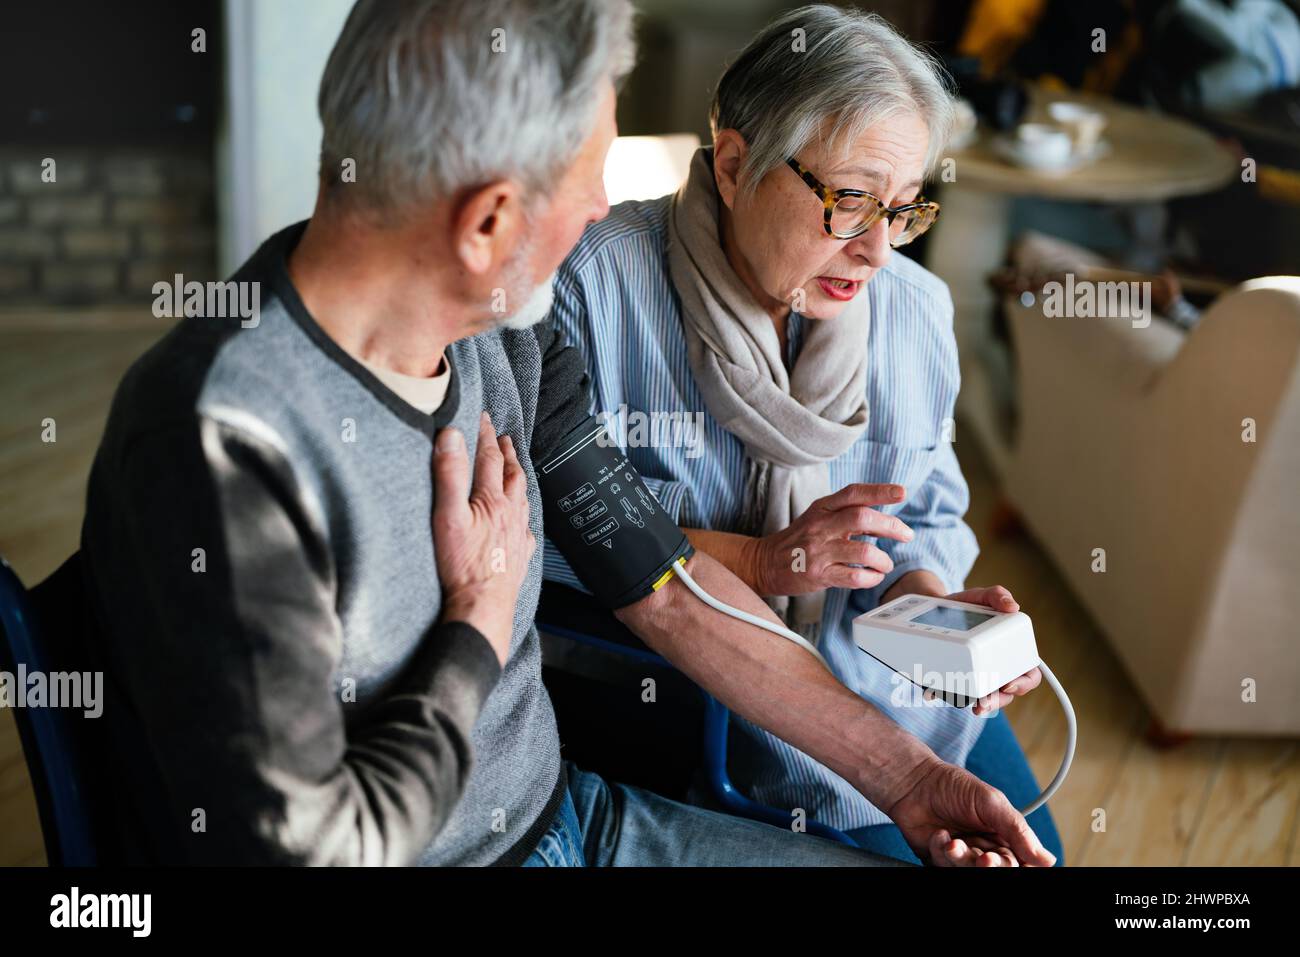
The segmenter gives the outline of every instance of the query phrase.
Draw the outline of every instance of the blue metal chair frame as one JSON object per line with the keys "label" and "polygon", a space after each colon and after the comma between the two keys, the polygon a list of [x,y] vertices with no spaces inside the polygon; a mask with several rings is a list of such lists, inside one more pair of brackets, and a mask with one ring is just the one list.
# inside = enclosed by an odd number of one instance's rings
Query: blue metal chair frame
{"label": "blue metal chair frame", "polygon": [[[714,797],[728,813],[787,829],[792,825],[789,811],[756,802],[742,793],[731,780],[727,768],[728,741],[730,721],[730,710],[702,689],[698,689],[704,698],[705,710],[702,730],[705,773]],[[674,668],[666,659],[644,647],[604,638],[588,631],[538,618],[538,627],[552,634],[641,663],[668,668]],[[810,818],[806,823],[807,833],[854,847],[858,845],[846,833]]]}
{"label": "blue metal chair frame", "polygon": [[[81,771],[77,763],[77,750],[68,723],[68,716],[56,707],[13,709],[36,798],[48,862],[52,866],[93,866],[97,858]],[[20,666],[29,674],[37,672],[48,674],[54,670],[47,635],[41,634],[47,623],[38,619],[32,596],[6,561],[0,555],[0,667],[16,677]],[[25,687],[15,687],[16,694],[25,694]]]}

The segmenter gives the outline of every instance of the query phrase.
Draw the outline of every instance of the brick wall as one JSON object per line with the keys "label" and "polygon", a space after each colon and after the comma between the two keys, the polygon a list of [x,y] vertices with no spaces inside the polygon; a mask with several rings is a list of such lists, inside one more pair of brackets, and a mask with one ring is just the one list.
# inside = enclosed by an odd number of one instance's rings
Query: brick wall
{"label": "brick wall", "polygon": [[[212,156],[208,150],[170,148],[163,150],[0,149],[0,307],[120,305],[151,302],[154,282],[171,280],[176,272],[197,280],[216,278]],[[45,182],[43,161],[48,157],[55,161],[53,182]]]}

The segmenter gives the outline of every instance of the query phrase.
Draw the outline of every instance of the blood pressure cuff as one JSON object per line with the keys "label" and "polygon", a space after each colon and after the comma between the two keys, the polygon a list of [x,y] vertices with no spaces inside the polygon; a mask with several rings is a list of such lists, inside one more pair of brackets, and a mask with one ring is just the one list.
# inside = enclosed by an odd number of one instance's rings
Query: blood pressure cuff
{"label": "blood pressure cuff", "polygon": [[671,577],[671,570],[679,559],[690,557],[694,551],[682,530],[669,518],[621,449],[614,443],[598,417],[594,416],[558,443],[553,454],[534,466],[543,502],[543,518],[546,537],[557,547],[581,581],[608,607],[617,609],[634,603],[654,592]]}

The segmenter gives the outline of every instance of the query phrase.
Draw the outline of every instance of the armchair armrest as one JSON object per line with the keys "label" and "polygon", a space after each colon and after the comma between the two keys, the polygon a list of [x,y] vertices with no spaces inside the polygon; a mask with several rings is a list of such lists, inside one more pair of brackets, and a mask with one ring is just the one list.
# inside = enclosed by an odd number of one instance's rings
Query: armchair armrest
{"label": "armchair armrest", "polygon": [[1200,412],[1211,414],[1229,398],[1232,408],[1260,420],[1261,415],[1272,419],[1300,360],[1300,277],[1269,277],[1251,281],[1217,299],[1203,316],[1176,357],[1153,384],[1153,398],[1162,403],[1170,393],[1178,396],[1179,405],[1189,413]]}

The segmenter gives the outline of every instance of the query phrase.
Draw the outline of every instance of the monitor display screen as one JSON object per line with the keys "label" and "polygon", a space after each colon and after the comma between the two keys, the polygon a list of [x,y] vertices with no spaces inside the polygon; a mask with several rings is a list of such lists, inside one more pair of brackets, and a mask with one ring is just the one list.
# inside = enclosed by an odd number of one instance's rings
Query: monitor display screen
{"label": "monitor display screen", "polygon": [[940,605],[931,609],[911,620],[917,623],[967,632],[994,617],[992,613],[983,613]]}

